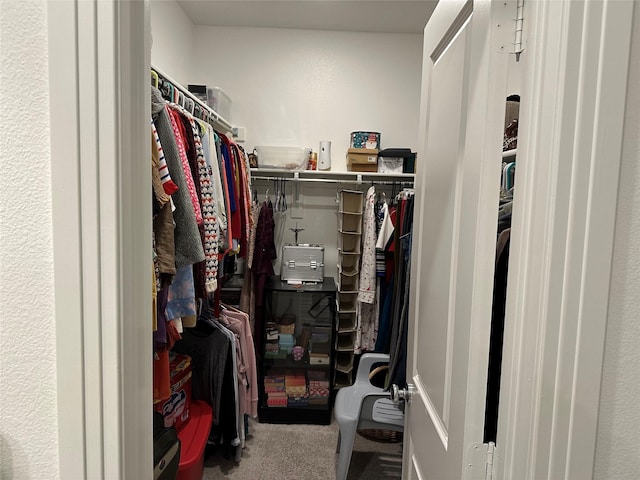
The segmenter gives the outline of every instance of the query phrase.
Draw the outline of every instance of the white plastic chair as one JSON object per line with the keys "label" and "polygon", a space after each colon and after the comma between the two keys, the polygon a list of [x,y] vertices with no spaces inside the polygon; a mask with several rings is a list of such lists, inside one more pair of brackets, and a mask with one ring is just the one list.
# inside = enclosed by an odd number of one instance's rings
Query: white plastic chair
{"label": "white plastic chair", "polygon": [[384,429],[402,432],[404,427],[404,415],[402,410],[392,402],[390,394],[382,389],[371,384],[369,376],[372,366],[378,363],[389,363],[389,354],[366,353],[362,355],[358,368],[354,385],[341,388],[336,397],[334,409],[334,415],[339,427],[339,434],[337,448],[338,458],[336,474],[336,480],[345,480],[349,469],[356,432],[360,429]]}

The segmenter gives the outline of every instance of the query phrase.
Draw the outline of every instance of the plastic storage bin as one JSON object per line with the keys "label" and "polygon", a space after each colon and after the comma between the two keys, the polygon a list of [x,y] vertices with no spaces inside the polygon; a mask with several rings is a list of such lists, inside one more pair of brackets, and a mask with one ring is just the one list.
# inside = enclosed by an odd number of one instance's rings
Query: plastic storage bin
{"label": "plastic storage bin", "polygon": [[191,406],[191,419],[178,434],[181,444],[181,451],[178,475],[176,480],[201,480],[203,475],[204,457],[204,453],[211,426],[212,418],[212,411],[210,406],[206,403],[202,401],[194,401]]}
{"label": "plastic storage bin", "polygon": [[221,88],[217,87],[208,88],[207,93],[207,103],[212,109],[226,120],[230,121],[230,112],[232,103],[231,99]]}
{"label": "plastic storage bin", "polygon": [[261,146],[254,147],[258,158],[258,168],[268,168],[288,170],[306,170],[311,149],[307,148],[291,147]]}

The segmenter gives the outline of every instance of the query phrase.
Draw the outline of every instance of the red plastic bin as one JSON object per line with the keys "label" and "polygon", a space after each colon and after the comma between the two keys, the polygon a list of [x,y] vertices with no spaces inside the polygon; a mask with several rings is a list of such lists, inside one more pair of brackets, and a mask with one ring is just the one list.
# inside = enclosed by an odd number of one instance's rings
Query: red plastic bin
{"label": "red plastic bin", "polygon": [[181,450],[178,475],[176,480],[202,480],[204,463],[204,453],[212,422],[212,409],[208,404],[202,401],[194,401],[191,405],[190,416],[190,420],[181,430],[178,434],[181,444]]}

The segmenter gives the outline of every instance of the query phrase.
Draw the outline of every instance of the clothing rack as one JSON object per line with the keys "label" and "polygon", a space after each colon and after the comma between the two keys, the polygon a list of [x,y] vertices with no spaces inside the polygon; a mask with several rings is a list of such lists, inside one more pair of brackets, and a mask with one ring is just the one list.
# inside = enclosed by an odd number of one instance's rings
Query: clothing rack
{"label": "clothing rack", "polygon": [[280,179],[291,180],[295,182],[323,183],[344,184],[366,184],[412,186],[414,183],[414,174],[389,174],[373,172],[368,173],[364,172],[333,172],[311,171],[292,171],[268,169],[251,169],[251,177],[252,181],[270,181],[274,179]]}
{"label": "clothing rack", "polygon": [[[157,80],[161,79],[172,85],[174,89],[179,91],[182,96],[187,98],[199,106],[202,111],[206,112],[205,118],[202,119],[212,124],[215,129],[223,133],[229,133],[234,136],[234,128],[229,121],[224,118],[179,83],[174,80],[168,75],[152,65],[151,70],[152,79],[156,80],[154,73],[158,78]],[[178,94],[178,98],[175,98],[174,103],[181,103],[182,106],[186,108],[184,100],[181,102]],[[191,111],[192,115],[195,112]]]}
{"label": "clothing rack", "polygon": [[[376,180],[364,181],[336,179],[318,179],[300,178],[300,179],[284,178],[287,180],[306,182],[331,183],[332,184],[368,184],[387,185],[406,186],[413,185],[414,181],[390,181]],[[251,175],[252,181],[271,181],[275,178],[283,178],[281,177],[264,177]]]}

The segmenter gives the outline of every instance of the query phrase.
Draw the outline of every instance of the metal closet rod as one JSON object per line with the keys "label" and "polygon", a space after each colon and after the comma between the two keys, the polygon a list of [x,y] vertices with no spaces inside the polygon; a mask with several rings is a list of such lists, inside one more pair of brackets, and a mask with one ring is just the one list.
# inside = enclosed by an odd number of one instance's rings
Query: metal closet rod
{"label": "metal closet rod", "polygon": [[187,96],[210,114],[211,118],[221,126],[227,129],[231,132],[233,132],[233,126],[215,111],[192,93],[159,69],[151,65],[151,70],[155,72],[160,77],[173,85],[173,87],[181,91],[185,95]]}
{"label": "metal closet rod", "polygon": [[318,182],[323,183],[346,184],[357,184],[364,185],[368,184],[389,185],[398,185],[402,186],[407,185],[413,185],[415,182],[405,180],[399,181],[377,180],[368,180],[360,179],[362,180],[355,179],[351,180],[323,178],[303,178],[283,177],[271,176],[273,177],[251,175],[251,180],[264,181],[272,181],[276,179],[282,179],[300,182]]}

